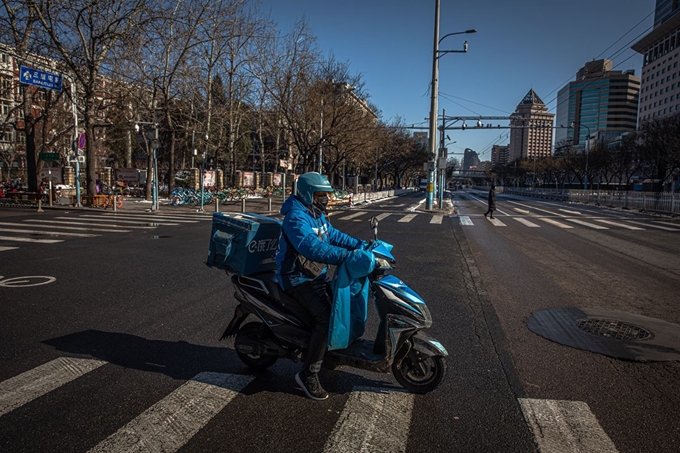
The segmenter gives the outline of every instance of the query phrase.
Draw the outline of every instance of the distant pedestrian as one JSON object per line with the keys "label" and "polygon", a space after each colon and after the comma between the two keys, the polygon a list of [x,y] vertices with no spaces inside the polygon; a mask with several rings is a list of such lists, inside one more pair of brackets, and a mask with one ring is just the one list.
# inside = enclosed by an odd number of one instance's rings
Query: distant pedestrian
{"label": "distant pedestrian", "polygon": [[486,218],[488,214],[492,220],[493,218],[493,212],[496,208],[495,203],[495,191],[496,185],[492,184],[489,191],[488,198],[488,210],[484,215]]}

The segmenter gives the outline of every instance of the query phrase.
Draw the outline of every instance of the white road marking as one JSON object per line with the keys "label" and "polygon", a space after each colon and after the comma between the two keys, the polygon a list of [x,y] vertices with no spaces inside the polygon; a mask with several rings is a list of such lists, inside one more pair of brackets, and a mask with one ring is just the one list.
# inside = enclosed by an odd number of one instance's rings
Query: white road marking
{"label": "white road marking", "polygon": [[570,222],[585,226],[599,230],[608,229],[608,227],[601,226],[597,225],[591,223],[576,219],[572,219],[568,218],[564,220],[566,220]]}
{"label": "white road marking", "polygon": [[0,231],[27,234],[49,235],[62,236],[85,237],[94,237],[99,235],[94,234],[80,233],[76,233],[62,232],[52,231],[32,230],[20,229],[0,228]]}
{"label": "white road marking", "polygon": [[432,219],[430,220],[430,224],[441,224],[443,220],[443,215],[433,215]]}
{"label": "white road marking", "polygon": [[107,363],[96,360],[76,358],[61,357],[0,383],[0,416],[4,415],[21,406],[56,389],[61,386]]}
{"label": "white road marking", "polygon": [[[111,219],[118,224],[134,224],[138,225],[142,223],[161,224],[168,226],[175,226],[179,223],[172,223],[156,220],[139,218],[135,220],[128,218],[125,219],[116,217]],[[92,221],[99,220],[97,221],[102,221],[102,216],[92,215],[82,215],[77,218],[83,220],[87,220],[92,219]]]}
{"label": "white road marking", "polygon": [[494,226],[501,227],[507,226],[507,225],[497,218],[488,218],[489,222],[491,222]]}
{"label": "white road marking", "polygon": [[571,229],[574,227],[573,226],[565,224],[561,222],[554,220],[550,218],[540,217],[539,219],[554,226],[565,229]]}
{"label": "white road marking", "polygon": [[0,240],[7,241],[19,242],[42,243],[57,243],[64,242],[63,240],[53,239],[26,238],[10,236],[0,236]]}
{"label": "white road marking", "polygon": [[607,220],[601,219],[594,219],[595,221],[606,224],[620,227],[632,230],[644,230],[644,228],[637,227],[629,225],[619,222],[615,222]]}
{"label": "white road marking", "polygon": [[380,221],[386,218],[392,214],[390,213],[384,213],[377,216],[376,217],[377,220]]}
{"label": "white road marking", "polygon": [[559,211],[565,212],[569,214],[576,215],[582,215],[582,213],[578,211],[573,211],[565,209],[559,208]]}
{"label": "white road marking", "polygon": [[18,249],[18,247],[8,247],[0,246],[0,252],[4,251],[15,250],[13,249]]}
{"label": "white road marking", "polygon": [[[189,219],[181,217],[160,215],[148,214],[140,214],[128,213],[124,214],[114,213],[104,213],[97,215],[101,218],[142,219],[146,221],[163,222],[167,220],[172,222],[185,223],[197,223],[201,220],[204,220],[208,218],[194,219]],[[85,216],[89,217],[93,217],[95,216],[84,215],[79,216],[81,217]]]}
{"label": "white road marking", "polygon": [[522,218],[516,218],[514,219],[528,227],[540,227],[540,226],[526,219]]}
{"label": "white road marking", "polygon": [[513,208],[514,210],[523,214],[528,214],[531,212],[528,210],[526,210],[518,208]]}
{"label": "white road marking", "polygon": [[412,411],[414,404],[414,395],[406,392],[394,391],[387,392],[383,389],[366,387],[355,387],[350,395],[336,424],[324,448],[323,453],[376,452],[405,452],[407,443]]}
{"label": "white road marking", "polygon": [[470,226],[474,225],[474,223],[472,221],[469,216],[461,215],[459,217],[461,225]]}
{"label": "white road marking", "polygon": [[583,453],[618,453],[615,445],[603,429],[586,403],[577,401],[567,401],[528,399],[518,399],[525,418],[533,433],[540,452],[545,453],[578,452]]}
{"label": "white road marking", "polygon": [[411,221],[412,220],[418,215],[416,214],[410,214],[406,215],[397,221],[406,223]]}
{"label": "white road marking", "polygon": [[659,229],[667,231],[680,231],[680,229],[676,228],[671,228],[651,223],[645,223],[637,221],[628,221],[628,223],[645,226],[646,227]]}
{"label": "white road marking", "polygon": [[61,223],[69,225],[84,225],[96,227],[118,228],[137,229],[152,229],[157,227],[142,225],[121,225],[113,223],[93,223],[93,221],[88,219],[82,219],[82,222],[74,221],[63,221],[72,218],[66,217],[57,217],[53,220],[45,220],[31,219],[26,221],[33,223],[37,222],[44,223],[50,223],[54,222]]}
{"label": "white road marking", "polygon": [[533,206],[527,205],[520,203],[512,201],[508,201],[508,203],[514,204],[525,207],[526,208],[547,213],[556,216],[562,217],[566,217],[567,216],[563,214],[555,213],[555,212],[543,209]]}
{"label": "white road marking", "polygon": [[360,211],[340,218],[337,220],[350,220],[363,215],[367,213],[364,211]]}
{"label": "white road marking", "polygon": [[668,222],[656,221],[654,223],[662,225],[666,225],[673,226],[680,229],[680,224]]}
{"label": "white road marking", "polygon": [[149,408],[125,426],[93,448],[91,452],[113,453],[134,451],[175,452],[183,446],[253,380],[252,376],[237,375],[203,371],[181,386],[166,397]]}
{"label": "white road marking", "polygon": [[[2,225],[11,226],[24,226],[29,225],[32,223],[47,223],[52,228],[67,230],[87,231],[108,232],[130,232],[125,230],[103,229],[91,228],[68,226],[63,226],[63,222],[57,222],[50,220],[40,220],[28,219],[24,221],[28,223],[12,223],[8,222],[2,223]],[[31,226],[38,227],[42,227],[42,225],[33,225]]]}

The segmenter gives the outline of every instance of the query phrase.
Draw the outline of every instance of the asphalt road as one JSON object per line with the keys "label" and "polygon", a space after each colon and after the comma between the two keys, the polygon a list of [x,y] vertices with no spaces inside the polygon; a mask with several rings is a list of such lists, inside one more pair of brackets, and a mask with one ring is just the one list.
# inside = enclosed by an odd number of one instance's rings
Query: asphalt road
{"label": "asphalt road", "polygon": [[[505,207],[513,200],[498,196],[500,227],[483,218],[485,207],[474,193],[454,194],[458,215],[420,211],[422,195],[400,197],[333,213],[331,220],[338,229],[365,239],[372,237],[367,218],[380,214],[379,237],[395,245],[396,274],[427,301],[435,322],[428,333],[442,342],[449,352],[447,378],[435,393],[415,396],[402,392],[392,377],[345,368],[322,372],[322,383],[333,395],[325,402],[306,400],[292,378],[300,365],[281,360],[265,373],[254,375],[235,355],[232,341],[218,342],[235,306],[230,282],[222,272],[205,267],[210,231],[210,213],[162,209],[160,213],[127,212],[0,210],[0,236],[60,241],[51,243],[0,241],[0,375],[0,451],[118,451],[136,440],[166,451],[310,451],[419,451],[515,452],[574,451],[574,444],[584,451],[676,451],[680,441],[673,415],[679,399],[677,362],[627,362],[552,342],[530,332],[523,321],[533,310],[584,304],[609,307],[677,322],[678,240],[680,225],[674,230],[594,230],[576,222],[572,232],[547,224],[531,228],[513,218],[529,216]],[[564,426],[548,418],[539,421],[543,406],[577,418],[570,432],[575,438],[550,436]],[[550,210],[555,218],[573,206],[539,206],[534,200],[515,200],[531,207]],[[560,401],[588,404],[566,411]],[[651,223],[660,219],[643,216],[634,220]],[[597,209],[593,215],[609,217],[610,212]],[[547,449],[548,442],[557,442],[557,449]]]}

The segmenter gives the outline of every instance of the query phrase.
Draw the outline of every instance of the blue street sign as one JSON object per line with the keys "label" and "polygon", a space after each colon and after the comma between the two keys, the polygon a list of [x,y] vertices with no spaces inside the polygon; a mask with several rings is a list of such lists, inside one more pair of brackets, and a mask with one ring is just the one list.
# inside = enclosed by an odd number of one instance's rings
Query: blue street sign
{"label": "blue street sign", "polygon": [[20,82],[26,84],[58,91],[62,91],[62,76],[60,75],[22,66],[20,68]]}

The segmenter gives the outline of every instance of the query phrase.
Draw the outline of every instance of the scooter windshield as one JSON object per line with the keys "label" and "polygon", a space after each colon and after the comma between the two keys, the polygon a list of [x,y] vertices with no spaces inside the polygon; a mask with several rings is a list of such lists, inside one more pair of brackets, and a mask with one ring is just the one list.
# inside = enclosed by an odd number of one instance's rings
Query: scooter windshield
{"label": "scooter windshield", "polygon": [[391,252],[393,245],[380,240],[375,240],[372,245],[371,250],[373,253],[390,261],[396,261]]}

